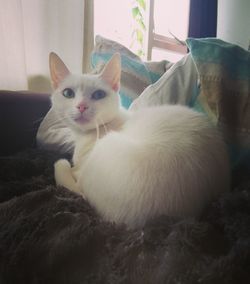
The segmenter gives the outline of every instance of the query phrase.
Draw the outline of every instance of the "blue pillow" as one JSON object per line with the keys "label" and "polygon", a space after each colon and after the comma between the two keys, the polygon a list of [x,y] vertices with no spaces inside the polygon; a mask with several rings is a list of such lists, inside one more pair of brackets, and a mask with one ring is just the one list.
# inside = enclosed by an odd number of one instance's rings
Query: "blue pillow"
{"label": "blue pillow", "polygon": [[188,39],[187,44],[190,50],[193,59],[196,65],[199,76],[200,86],[200,91],[198,95],[193,101],[193,107],[198,110],[206,113],[214,123],[220,127],[223,132],[230,151],[233,167],[239,166],[243,164],[250,168],[250,53],[239,46],[214,38],[206,38],[204,39]]}

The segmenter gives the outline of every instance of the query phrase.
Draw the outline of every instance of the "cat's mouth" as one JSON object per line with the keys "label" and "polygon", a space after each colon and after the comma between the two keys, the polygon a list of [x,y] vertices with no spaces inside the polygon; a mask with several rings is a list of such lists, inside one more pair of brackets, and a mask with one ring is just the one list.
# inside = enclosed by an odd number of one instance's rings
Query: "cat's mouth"
{"label": "cat's mouth", "polygon": [[74,118],[74,120],[76,123],[83,124],[89,122],[89,119],[82,115],[76,118]]}

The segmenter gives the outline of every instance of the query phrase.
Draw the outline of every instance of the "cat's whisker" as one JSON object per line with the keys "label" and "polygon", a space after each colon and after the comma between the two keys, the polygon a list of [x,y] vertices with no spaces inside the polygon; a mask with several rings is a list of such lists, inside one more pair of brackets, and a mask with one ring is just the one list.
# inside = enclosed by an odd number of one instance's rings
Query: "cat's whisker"
{"label": "cat's whisker", "polygon": [[[68,117],[65,116],[63,117],[57,117],[57,118],[53,120],[53,124],[56,124],[61,123]],[[65,124],[66,127],[66,124],[64,123],[62,124]]]}
{"label": "cat's whisker", "polygon": [[31,125],[24,131],[29,132],[36,131],[40,125],[44,118],[45,117],[40,117],[40,118],[32,122],[31,121]]}
{"label": "cat's whisker", "polygon": [[44,118],[45,117],[41,117],[31,123],[33,124],[34,125],[37,123],[41,122]]}
{"label": "cat's whisker", "polygon": [[95,120],[96,134],[96,143],[99,139],[100,137],[99,125],[97,120]]}
{"label": "cat's whisker", "polygon": [[100,117],[101,122],[104,129],[106,135],[108,132],[108,130],[102,118]]}

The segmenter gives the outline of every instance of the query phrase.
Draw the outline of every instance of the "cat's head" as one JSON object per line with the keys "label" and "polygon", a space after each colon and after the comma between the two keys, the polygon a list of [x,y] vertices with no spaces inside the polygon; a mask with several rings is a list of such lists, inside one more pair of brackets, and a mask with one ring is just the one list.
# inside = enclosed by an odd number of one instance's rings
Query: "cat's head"
{"label": "cat's head", "polygon": [[72,129],[80,131],[84,131],[96,128],[96,126],[111,122],[116,116],[119,111],[120,105],[119,96],[117,95],[120,85],[121,67],[119,54],[115,54],[106,65],[100,74],[84,74],[78,75],[72,74],[60,58],[54,53],[50,54],[49,62],[51,78],[54,89],[52,96],[52,105],[57,114],[59,120],[61,120]]}

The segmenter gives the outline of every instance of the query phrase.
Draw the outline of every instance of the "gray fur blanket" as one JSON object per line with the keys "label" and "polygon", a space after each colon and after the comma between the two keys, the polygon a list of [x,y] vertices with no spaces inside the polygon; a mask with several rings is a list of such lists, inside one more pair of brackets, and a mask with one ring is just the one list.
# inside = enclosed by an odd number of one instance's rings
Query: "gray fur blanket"
{"label": "gray fur blanket", "polygon": [[32,149],[12,156],[0,157],[0,284],[59,283],[79,284],[86,283],[132,283],[136,284],[145,283],[159,284],[164,283],[181,283],[185,284],[206,283],[249,283],[250,275],[250,180],[249,172],[244,172],[240,169],[234,173],[232,192],[215,201],[204,213],[202,218],[198,221],[190,219],[178,220],[164,216],[147,224],[142,230],[129,230],[124,227],[104,222],[82,197],[63,188],[56,188],[53,179],[53,162],[59,158],[56,154]]}

